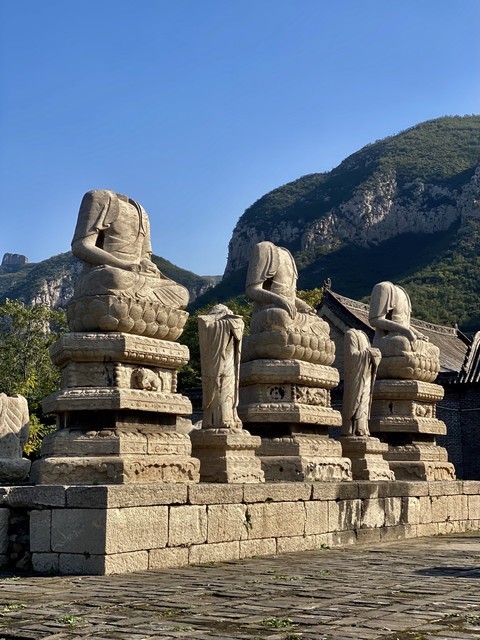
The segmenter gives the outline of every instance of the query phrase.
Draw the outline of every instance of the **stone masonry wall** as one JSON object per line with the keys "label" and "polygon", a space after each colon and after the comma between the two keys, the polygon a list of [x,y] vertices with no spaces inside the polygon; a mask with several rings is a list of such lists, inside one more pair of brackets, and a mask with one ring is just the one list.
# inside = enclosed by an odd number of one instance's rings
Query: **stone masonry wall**
{"label": "stone masonry wall", "polygon": [[375,543],[415,537],[480,529],[480,482],[451,481],[447,482],[412,482],[280,483],[249,485],[165,485],[66,487],[57,486],[13,487],[2,491],[3,508],[23,506],[30,514],[30,548],[34,570],[41,573],[80,574],[104,574],[151,570],[355,544]]}

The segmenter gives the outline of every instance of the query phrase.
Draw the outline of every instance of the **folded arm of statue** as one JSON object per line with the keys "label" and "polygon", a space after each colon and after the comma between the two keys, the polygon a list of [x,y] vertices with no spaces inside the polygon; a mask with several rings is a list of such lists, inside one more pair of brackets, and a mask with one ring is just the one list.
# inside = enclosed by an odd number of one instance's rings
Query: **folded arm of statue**
{"label": "folded arm of statue", "polygon": [[110,266],[130,271],[140,272],[140,264],[135,262],[127,262],[116,257],[111,253],[106,251],[97,245],[99,232],[97,232],[76,240],[72,244],[72,251],[73,255],[84,262],[93,266]]}
{"label": "folded arm of statue", "polygon": [[287,312],[290,318],[294,319],[297,312],[296,301],[293,302],[283,296],[268,290],[263,287],[263,282],[251,284],[246,287],[246,291],[247,297],[261,305],[268,305],[273,307],[277,307]]}
{"label": "folded arm of statue", "polygon": [[314,316],[318,316],[316,310],[300,298],[297,297],[295,300],[295,305],[298,312]]}
{"label": "folded arm of statue", "polygon": [[409,327],[388,319],[385,314],[380,316],[370,317],[369,320],[370,325],[376,329],[379,329],[387,333],[397,333],[407,338],[412,344],[417,338],[416,332]]}

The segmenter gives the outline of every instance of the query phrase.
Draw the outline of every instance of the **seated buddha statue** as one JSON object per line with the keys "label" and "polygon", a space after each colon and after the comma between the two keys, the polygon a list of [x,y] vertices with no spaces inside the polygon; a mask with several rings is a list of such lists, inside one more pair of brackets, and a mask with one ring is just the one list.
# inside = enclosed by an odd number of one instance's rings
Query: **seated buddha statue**
{"label": "seated buddha statue", "polygon": [[250,325],[250,336],[244,340],[243,361],[259,358],[296,359],[321,364],[329,365],[334,361],[335,349],[334,344],[329,337],[329,325],[316,315],[316,311],[297,296],[296,289],[298,274],[294,259],[287,249],[278,247],[271,242],[265,241],[255,244],[250,257],[246,285],[246,296],[255,302]]}
{"label": "seated buddha statue", "polygon": [[378,378],[402,378],[419,380],[430,382],[436,378],[439,370],[439,349],[428,341],[428,337],[423,334],[412,326],[410,321],[411,311],[411,303],[407,292],[401,287],[390,282],[386,281],[375,285],[372,291],[370,303],[369,320],[370,325],[376,330],[372,346],[381,350],[382,358],[378,372]]}
{"label": "seated buddha statue", "polygon": [[187,289],[163,275],[151,259],[152,253],[148,215],[141,205],[126,196],[106,190],[94,190],[86,193],[82,201],[72,244],[72,253],[83,262],[83,269],[76,282],[73,302],[69,305],[68,312],[70,328],[75,331],[118,331],[168,339],[177,339],[189,314],[182,311],[188,303],[189,297]]}

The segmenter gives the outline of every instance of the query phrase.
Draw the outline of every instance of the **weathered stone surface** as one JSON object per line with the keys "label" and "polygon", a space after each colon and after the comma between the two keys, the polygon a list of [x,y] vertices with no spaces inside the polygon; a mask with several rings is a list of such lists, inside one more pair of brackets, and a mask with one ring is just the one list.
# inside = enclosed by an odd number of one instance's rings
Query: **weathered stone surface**
{"label": "weathered stone surface", "polygon": [[388,463],[384,458],[384,454],[388,452],[388,445],[375,438],[367,436],[345,436],[340,439],[342,447],[342,453],[344,457],[350,459],[352,467],[352,479],[357,480],[384,481],[391,481],[396,478]]}
{"label": "weathered stone surface", "polygon": [[214,563],[240,559],[239,541],[233,542],[226,542],[214,544],[200,545],[194,545],[189,548],[189,563],[191,564]]}
{"label": "weathered stone surface", "polygon": [[246,517],[250,524],[248,531],[248,535],[249,539],[260,538],[285,537],[303,535],[305,524],[305,505],[301,502],[273,503],[251,504],[248,508]]}
{"label": "weathered stone surface", "polygon": [[9,545],[9,509],[0,508],[0,554],[3,555],[7,554]]}
{"label": "weathered stone surface", "polygon": [[[74,486],[66,488],[67,507],[94,508],[137,507],[146,506],[183,504],[187,502],[188,485],[182,484],[166,484],[152,485]],[[40,488],[55,488],[53,487],[36,487]]]}
{"label": "weathered stone surface", "polygon": [[389,461],[390,466],[396,477],[400,480],[425,480],[430,481],[453,480],[455,477],[455,470],[453,464],[448,462],[412,461],[398,461]]}
{"label": "weathered stone surface", "polygon": [[88,557],[84,555],[64,553],[59,554],[59,565],[58,572],[62,575],[88,574],[93,575],[106,575],[130,572],[145,571],[148,569],[148,551],[135,551],[137,552],[124,553],[102,556],[92,555]]}
{"label": "weathered stone surface", "polygon": [[347,530],[345,531],[331,532],[327,534],[327,543],[320,542],[320,536],[317,536],[317,548],[322,549],[322,544],[325,544],[329,547],[342,547],[357,544],[357,531]]}
{"label": "weathered stone surface", "polygon": [[227,504],[229,505],[209,505],[207,509],[208,522],[207,539],[207,543],[225,542],[237,540],[242,540],[247,538],[248,529],[250,525],[249,520],[246,518],[247,506],[243,505]]}
{"label": "weathered stone surface", "polygon": [[[191,504],[213,504],[240,503],[242,500],[244,489],[243,485],[226,485],[204,484],[192,484],[187,486],[188,492],[188,502]],[[251,489],[250,484],[244,490]]]}
{"label": "weathered stone surface", "polygon": [[473,520],[480,519],[480,495],[468,495],[468,519]]}
{"label": "weathered stone surface", "polygon": [[335,482],[345,480],[351,480],[351,468],[350,461],[345,458],[340,457],[300,456],[261,456],[262,466],[266,480],[287,482],[288,481],[295,481],[310,482],[314,481]]}
{"label": "weathered stone surface", "polygon": [[149,551],[149,559],[148,570],[159,570],[163,569],[187,566],[189,562],[188,558],[189,554],[188,548],[182,548],[171,548],[153,549]]}
{"label": "weathered stone surface", "polygon": [[168,547],[205,543],[207,539],[207,515],[205,506],[189,505],[179,506],[171,507],[169,511],[169,522]]}
{"label": "weathered stone surface", "polygon": [[51,544],[53,552],[96,555],[119,553],[156,548],[166,546],[168,525],[168,506],[153,506],[118,509],[70,509],[60,510],[55,508],[52,512],[52,539]]}
{"label": "weathered stone surface", "polygon": [[169,506],[148,506],[146,507],[137,507],[108,509],[106,523],[106,541],[105,550],[107,554],[114,554],[165,547],[168,539],[168,516]]}
{"label": "weathered stone surface", "polygon": [[385,499],[372,499],[364,501],[362,507],[361,528],[379,528],[385,526]]}
{"label": "weathered stone surface", "polygon": [[245,503],[262,502],[281,502],[306,501],[310,499],[312,491],[312,485],[307,483],[296,484],[292,483],[271,483],[273,484],[253,485],[248,485],[243,488],[243,499]]}
{"label": "weathered stone surface", "polygon": [[379,367],[378,374],[379,379],[385,378],[402,379],[402,378],[432,382],[437,376],[439,369],[439,348],[427,341],[429,340],[417,330],[412,328],[410,323],[411,305],[410,299],[405,289],[386,281],[376,284],[371,294],[369,320],[371,326],[375,328],[375,334],[373,346],[380,349],[382,357]]}
{"label": "weathered stone surface", "polygon": [[296,359],[288,359],[282,360],[267,358],[242,363],[240,370],[240,382],[242,386],[261,384],[275,385],[280,384],[297,384],[303,386],[331,389],[337,386],[340,380],[338,370],[330,366],[311,363]]}
{"label": "weathered stone surface", "polygon": [[162,275],[151,259],[151,248],[149,222],[147,214],[141,205],[125,196],[106,190],[92,190],[83,197],[72,242],[72,253],[84,263],[84,267],[76,282],[73,302],[67,307],[69,324],[71,331],[115,331],[175,340],[179,337],[188,314],[182,311],[188,303],[188,290]]}
{"label": "weathered stone surface", "polygon": [[52,524],[51,547],[53,552],[68,553],[79,553],[88,555],[105,553],[107,530],[107,515],[105,510],[99,509],[52,509]]}
{"label": "weathered stone surface", "polygon": [[[42,404],[45,413],[58,413],[70,411],[108,411],[121,410],[154,412],[186,416],[191,413],[191,402],[185,397],[176,393],[152,391],[140,389],[130,389],[99,387],[77,387],[63,389],[52,394],[45,399]],[[94,429],[95,421],[89,426]],[[95,416],[91,417],[95,420]]]}
{"label": "weathered stone surface", "polygon": [[429,496],[421,496],[418,498],[419,502],[419,524],[426,524],[432,522],[432,509],[431,500]]}
{"label": "weathered stone surface", "polygon": [[376,544],[380,542],[382,537],[382,529],[379,527],[368,527],[356,530],[356,540],[357,544],[361,545]]}
{"label": "weathered stone surface", "polygon": [[[71,332],[63,335],[51,346],[50,353],[53,363],[58,367],[63,368],[72,363],[104,363],[104,372],[108,373],[108,364],[112,363],[154,366],[172,370],[176,370],[189,362],[189,348],[179,343],[120,332]],[[85,383],[83,376],[81,380],[73,380],[65,386],[72,387],[78,386],[79,382]]]}
{"label": "weathered stone surface", "polygon": [[34,571],[40,574],[59,574],[59,553],[32,553],[32,567]]}
{"label": "weathered stone surface", "polygon": [[260,358],[295,359],[330,365],[333,361],[335,350],[334,343],[329,338],[329,327],[324,321],[317,317],[314,309],[296,296],[296,286],[298,274],[293,257],[287,249],[275,246],[272,242],[260,242],[253,248],[250,258],[246,282],[246,295],[255,302],[250,327],[250,334],[245,340],[243,358],[245,362]]}
{"label": "weathered stone surface", "polygon": [[368,426],[372,396],[373,386],[375,382],[377,371],[381,358],[380,350],[371,347],[368,337],[363,331],[355,329],[348,329],[344,336],[344,387],[342,411],[342,437],[367,437],[371,435]]}
{"label": "weathered stone surface", "polygon": [[[104,571],[105,575],[116,574],[121,574],[129,572],[136,572],[145,571],[148,569],[149,555],[146,551],[133,551],[135,552],[113,554],[105,556],[105,562]],[[60,568],[62,568],[62,558],[63,554],[60,555]],[[76,571],[72,571],[72,573],[80,573]]]}
{"label": "weathered stone surface", "polygon": [[202,429],[191,432],[192,452],[193,456],[200,460],[200,481],[205,482],[230,483],[257,483],[265,481],[260,460],[255,454],[261,443],[260,437],[251,435],[242,429]]}
{"label": "weathered stone surface", "polygon": [[[359,497],[359,491],[362,487],[363,483],[355,482],[348,483],[340,482],[333,482],[328,484],[320,483],[316,483],[312,484],[313,492],[312,496],[313,500],[325,500],[348,499],[354,499]],[[378,483],[365,483],[366,486],[374,488],[378,486]]]}
{"label": "weathered stone surface", "polygon": [[168,483],[181,483],[198,482],[200,462],[190,456],[163,455],[153,456],[126,456],[54,457],[41,459],[34,464],[32,470],[32,480],[39,484],[63,484],[68,478],[70,483],[79,485],[102,484],[149,483],[163,482]]}
{"label": "weathered stone surface", "polygon": [[402,499],[402,507],[405,520],[406,523],[413,525],[419,524],[421,521],[421,507],[420,498],[412,497],[406,497]]}
{"label": "weathered stone surface", "polygon": [[63,507],[66,503],[66,488],[63,486],[14,486],[8,488],[5,497],[5,503],[14,508],[51,507]]}
{"label": "weathered stone surface", "polygon": [[403,524],[402,513],[402,498],[398,497],[393,497],[389,498],[385,498],[385,527],[391,527]]}
{"label": "weathered stone surface", "polygon": [[33,553],[51,553],[51,528],[52,512],[50,509],[40,510],[30,512],[30,551]]}
{"label": "weathered stone surface", "polygon": [[309,502],[305,504],[305,536],[327,533],[330,530],[329,525],[329,514],[328,503],[323,501],[321,502]]}
{"label": "weathered stone surface", "polygon": [[310,551],[317,548],[317,543],[316,536],[312,535],[307,536],[299,536],[280,538],[277,539],[277,553],[292,553],[302,551]]}
{"label": "weathered stone surface", "polygon": [[448,503],[447,496],[436,496],[431,498],[432,519],[432,523],[436,523],[443,522],[447,520],[448,512]]}
{"label": "weathered stone surface", "polygon": [[239,555],[240,559],[261,556],[275,555],[277,552],[277,544],[275,538],[269,538],[265,539],[240,540]]}
{"label": "weathered stone surface", "polygon": [[377,380],[374,389],[370,427],[372,432],[389,445],[388,450],[384,455],[397,480],[404,481],[426,480],[430,481],[455,480],[455,470],[452,464],[448,462],[446,450],[436,444],[435,435],[446,434],[446,425],[435,417],[435,403],[443,397],[443,388],[430,382],[415,380],[386,380]]}
{"label": "weathered stone surface", "polygon": [[464,493],[464,483],[460,481],[434,481],[429,483],[428,487],[430,496],[447,495],[460,495]]}
{"label": "weathered stone surface", "polygon": [[362,502],[358,499],[354,500],[350,500],[328,501],[328,531],[331,532],[342,531],[358,527],[361,521],[362,507]]}
{"label": "weathered stone surface", "polygon": [[27,400],[21,394],[10,397],[0,392],[0,482],[6,484],[15,484],[23,481],[28,477],[31,461],[22,458],[23,448],[28,439],[29,429],[29,414]]}
{"label": "weathered stone surface", "polygon": [[462,483],[462,488],[460,492],[459,490],[459,493],[468,494],[480,494],[480,481],[465,481],[463,482]]}

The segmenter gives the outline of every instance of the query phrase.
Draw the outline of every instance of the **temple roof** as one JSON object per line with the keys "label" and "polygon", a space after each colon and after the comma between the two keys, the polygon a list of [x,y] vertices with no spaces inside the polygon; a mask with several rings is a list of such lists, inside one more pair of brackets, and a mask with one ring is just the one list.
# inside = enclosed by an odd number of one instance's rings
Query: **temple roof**
{"label": "temple roof", "polygon": [[[444,373],[444,377],[451,377],[461,382],[460,375],[470,347],[471,341],[456,328],[425,322],[412,317],[411,325],[427,336],[430,342],[440,348],[440,375]],[[318,308],[319,315],[331,323],[335,317],[340,323],[348,328],[362,329],[372,341],[374,334],[374,330],[368,322],[369,305],[348,298],[325,288],[323,298]],[[480,358],[480,338],[478,333],[475,337],[477,341],[477,362]],[[477,380],[480,380],[480,362],[478,362],[476,370]]]}

